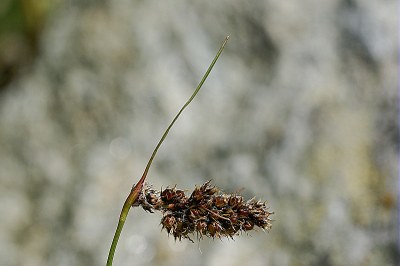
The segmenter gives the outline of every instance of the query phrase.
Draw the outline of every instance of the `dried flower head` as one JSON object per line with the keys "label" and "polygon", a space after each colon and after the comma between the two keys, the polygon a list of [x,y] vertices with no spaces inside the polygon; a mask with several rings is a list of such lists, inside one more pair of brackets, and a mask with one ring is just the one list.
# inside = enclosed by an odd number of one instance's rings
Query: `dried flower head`
{"label": "dried flower head", "polygon": [[190,235],[195,234],[199,240],[204,236],[213,237],[232,237],[241,232],[252,230],[256,226],[264,230],[271,228],[271,220],[270,215],[274,213],[270,211],[265,202],[252,199],[245,201],[243,197],[237,194],[228,194],[224,193],[214,186],[210,186],[210,180],[199,187],[196,187],[189,197],[183,192],[175,187],[169,188],[159,191],[154,190],[151,186],[145,185],[135,205],[136,206],[140,205],[145,210],[152,213],[156,210],[162,212],[163,216],[161,222],[163,228],[176,239],[186,238],[191,240]]}

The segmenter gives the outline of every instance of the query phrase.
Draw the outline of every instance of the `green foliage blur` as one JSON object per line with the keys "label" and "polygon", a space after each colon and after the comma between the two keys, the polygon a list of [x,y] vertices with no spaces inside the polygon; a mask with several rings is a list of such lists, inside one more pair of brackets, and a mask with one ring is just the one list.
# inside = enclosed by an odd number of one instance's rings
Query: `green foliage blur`
{"label": "green foliage blur", "polygon": [[61,1],[58,0],[2,0],[0,3],[0,91],[4,89],[18,74],[26,66],[30,64],[37,53],[38,41],[43,28],[54,7]]}

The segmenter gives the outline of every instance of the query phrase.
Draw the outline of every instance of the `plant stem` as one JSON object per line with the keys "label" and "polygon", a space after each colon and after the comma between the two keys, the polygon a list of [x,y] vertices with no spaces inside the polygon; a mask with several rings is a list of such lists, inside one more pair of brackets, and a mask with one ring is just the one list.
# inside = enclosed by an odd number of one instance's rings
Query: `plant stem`
{"label": "plant stem", "polygon": [[151,165],[156,154],[159,148],[165,139],[173,125],[180,115],[184,110],[191,102],[197,94],[201,88],[211,71],[223,50],[230,36],[227,36],[224,40],[219,50],[204,75],[197,87],[188,100],[183,106],[174,118],[165,131],[160,140],[156,146],[147,164],[143,174],[141,178],[137,184],[133,187],[130,193],[124,203],[123,207],[121,211],[119,220],[113,239],[110,249],[107,261],[107,266],[112,266],[113,259],[120,235],[130,209],[133,203],[135,203],[141,191]]}
{"label": "plant stem", "polygon": [[119,238],[120,235],[122,231],[123,226],[125,222],[124,220],[119,220],[113,239],[110,249],[108,258],[107,262],[107,266],[112,265],[112,263],[116,248]]}

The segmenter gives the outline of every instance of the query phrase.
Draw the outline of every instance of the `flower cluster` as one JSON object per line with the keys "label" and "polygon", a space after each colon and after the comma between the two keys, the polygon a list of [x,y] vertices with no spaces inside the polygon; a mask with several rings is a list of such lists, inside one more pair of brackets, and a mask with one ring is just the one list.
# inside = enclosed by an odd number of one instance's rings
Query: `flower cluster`
{"label": "flower cluster", "polygon": [[270,215],[274,213],[269,211],[266,203],[253,199],[246,201],[242,196],[235,194],[226,194],[222,192],[208,181],[200,187],[196,187],[188,198],[183,191],[174,187],[165,189],[159,192],[146,185],[139,196],[138,200],[135,205],[140,205],[144,209],[152,213],[156,210],[163,212],[163,217],[161,221],[163,228],[176,239],[186,238],[190,240],[190,235],[195,234],[199,240],[204,236],[215,237],[232,237],[240,232],[252,230],[256,226],[264,230],[271,228],[271,220]]}

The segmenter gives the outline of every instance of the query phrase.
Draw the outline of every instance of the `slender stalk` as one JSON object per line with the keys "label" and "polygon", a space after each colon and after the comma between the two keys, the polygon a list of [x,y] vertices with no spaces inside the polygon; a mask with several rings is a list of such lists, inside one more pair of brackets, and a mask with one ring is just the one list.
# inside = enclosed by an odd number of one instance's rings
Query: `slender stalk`
{"label": "slender stalk", "polygon": [[121,211],[119,220],[113,239],[110,249],[107,261],[107,266],[112,266],[113,259],[118,241],[131,206],[137,199],[141,191],[151,165],[155,157],[158,150],[168,134],[170,130],[178,118],[184,110],[191,102],[195,97],[201,88],[211,71],[223,50],[230,36],[227,36],[224,40],[219,50],[211,63],[197,87],[191,96],[179,111],[167,128],[155,148],[146,166],[143,174],[141,178],[137,184],[133,187],[130,193],[124,203],[123,207]]}
{"label": "slender stalk", "polygon": [[125,220],[122,220],[120,219],[117,226],[116,231],[114,235],[113,239],[109,253],[109,255],[107,261],[107,266],[110,265],[112,265],[113,259],[115,252],[116,247],[119,239],[119,237],[122,231],[123,226],[125,222]]}

